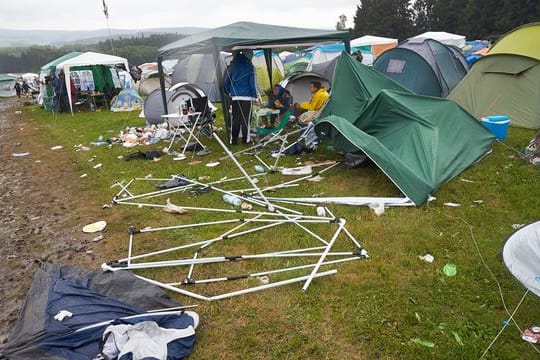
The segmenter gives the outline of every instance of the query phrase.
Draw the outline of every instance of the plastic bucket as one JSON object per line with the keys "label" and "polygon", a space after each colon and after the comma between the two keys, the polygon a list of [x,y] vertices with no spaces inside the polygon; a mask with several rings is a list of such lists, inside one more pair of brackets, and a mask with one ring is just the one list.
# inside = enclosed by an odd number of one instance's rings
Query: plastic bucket
{"label": "plastic bucket", "polygon": [[510,121],[508,116],[501,115],[499,116],[493,116],[483,117],[481,120],[482,124],[491,132],[496,136],[497,140],[502,141],[506,138]]}

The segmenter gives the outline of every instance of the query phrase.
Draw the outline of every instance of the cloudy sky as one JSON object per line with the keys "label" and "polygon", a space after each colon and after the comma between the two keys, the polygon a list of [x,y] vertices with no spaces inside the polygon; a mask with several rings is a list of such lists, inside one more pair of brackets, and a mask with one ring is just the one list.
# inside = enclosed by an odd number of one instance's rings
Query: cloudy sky
{"label": "cloudy sky", "polygon": [[[111,28],[134,29],[193,26],[212,28],[238,21],[247,21],[299,27],[334,29],[339,15],[344,14],[348,17],[347,26],[353,27],[353,19],[358,0],[195,0],[105,0],[109,10],[109,23]],[[2,1],[2,8],[0,12],[0,28],[24,30],[93,30],[107,28],[107,23],[103,13],[102,0],[14,0],[12,1]]]}

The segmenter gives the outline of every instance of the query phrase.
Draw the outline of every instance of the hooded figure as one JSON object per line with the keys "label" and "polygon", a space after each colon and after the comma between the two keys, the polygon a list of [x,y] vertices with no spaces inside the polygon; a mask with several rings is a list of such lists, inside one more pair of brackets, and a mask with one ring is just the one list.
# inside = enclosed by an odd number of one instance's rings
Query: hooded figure
{"label": "hooded figure", "polygon": [[224,85],[225,91],[231,96],[232,102],[232,126],[230,144],[237,144],[240,131],[242,128],[243,143],[250,143],[250,128],[252,108],[252,101],[257,99],[257,91],[255,79],[255,69],[251,61],[253,54],[252,50],[243,50],[243,52],[236,52],[230,67],[230,71],[225,75]]}
{"label": "hooded figure", "polygon": [[[289,92],[280,85],[276,84],[268,95],[268,104],[265,106],[272,109],[279,109],[279,115],[281,116],[290,109],[291,101],[291,97]],[[266,128],[274,128],[277,116],[273,115],[262,117],[262,121]]]}

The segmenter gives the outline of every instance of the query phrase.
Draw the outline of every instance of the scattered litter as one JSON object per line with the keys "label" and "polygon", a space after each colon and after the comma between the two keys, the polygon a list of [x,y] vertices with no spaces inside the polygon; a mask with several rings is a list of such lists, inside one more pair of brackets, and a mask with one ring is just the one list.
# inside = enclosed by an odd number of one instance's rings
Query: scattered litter
{"label": "scattered litter", "polygon": [[435,343],[417,338],[413,338],[415,339],[410,339],[410,342],[416,344],[427,347],[431,348],[435,347]]}
{"label": "scattered litter", "polygon": [[183,160],[184,160],[188,157],[184,154],[181,154],[177,155],[177,156],[172,159],[176,161]]}
{"label": "scattered litter", "polygon": [[463,178],[459,178],[460,181],[468,183],[474,183],[474,181]]}
{"label": "scattered litter", "polygon": [[13,254],[12,255],[8,255],[7,258],[8,260],[12,259],[16,259],[17,257],[17,255]]}
{"label": "scattered litter", "polygon": [[281,169],[281,173],[284,175],[308,175],[312,173],[312,167],[310,166],[301,166],[303,167],[289,168],[285,168]]}
{"label": "scattered litter", "polygon": [[54,319],[58,321],[63,321],[66,317],[70,318],[74,315],[72,313],[66,310],[60,310],[54,317]]}
{"label": "scattered litter", "polygon": [[200,164],[203,162],[200,160],[194,160],[188,163],[190,165],[195,165]]}
{"label": "scattered litter", "polygon": [[81,151],[87,152],[91,150],[89,147],[85,146],[81,146],[79,147]]}
{"label": "scattered litter", "polygon": [[43,161],[39,160],[35,160],[35,163],[40,163]]}
{"label": "scattered litter", "polygon": [[163,211],[170,213],[185,214],[187,213],[186,209],[183,208],[183,207],[172,204],[168,198],[166,201],[166,205],[163,209]]}
{"label": "scattered litter", "polygon": [[371,203],[373,204],[369,204],[369,208],[374,212],[376,216],[381,216],[385,211],[384,204],[382,203]]}
{"label": "scattered litter", "polygon": [[512,224],[512,226],[511,224],[512,228],[517,230],[518,229],[519,229],[525,225],[526,224]]}
{"label": "scattered litter", "polygon": [[63,146],[59,145],[58,146],[54,146],[49,149],[51,150],[58,150],[63,149]]}
{"label": "scattered litter", "polygon": [[153,177],[152,173],[150,173],[145,176],[144,177],[145,179],[149,179]]}
{"label": "scattered litter", "polygon": [[261,276],[257,278],[262,282],[260,283],[267,284],[271,281],[270,280],[268,276]]}
{"label": "scattered litter", "polygon": [[473,203],[477,205],[479,205],[485,202],[482,200],[473,200]]}
{"label": "scattered litter", "polygon": [[40,216],[36,216],[29,219],[32,221],[33,221],[37,220],[41,218]]}
{"label": "scattered litter", "polygon": [[22,111],[18,110],[19,111],[15,111],[15,114],[22,114]]}
{"label": "scattered litter", "polygon": [[521,338],[527,342],[535,344],[540,343],[540,327],[536,326],[532,326],[529,328],[524,330],[521,334]]}
{"label": "scattered litter", "polygon": [[92,242],[98,242],[104,239],[103,234],[102,236],[101,234],[97,236],[92,239]]}
{"label": "scattered litter", "polygon": [[458,203],[449,202],[444,203],[445,206],[454,207],[458,207],[462,205]]}
{"label": "scattered litter", "polygon": [[114,206],[111,204],[103,204],[102,207],[102,209],[106,209],[111,208]]}
{"label": "scattered litter", "polygon": [[238,197],[232,195],[226,194],[224,194],[223,197],[223,201],[230,204],[234,206],[241,206],[242,200]]}
{"label": "scattered litter", "polygon": [[158,157],[154,158],[151,160],[154,162],[158,162],[162,159],[160,158],[156,158]]}
{"label": "scattered litter", "polygon": [[242,210],[252,210],[252,205],[246,202],[242,202],[241,206]]}
{"label": "scattered litter", "polygon": [[86,225],[82,228],[82,231],[86,233],[94,233],[100,231],[101,231],[106,227],[107,223],[104,221],[97,221],[97,222]]}
{"label": "scattered litter", "polygon": [[196,153],[197,156],[205,156],[210,154],[212,152],[209,149],[205,148],[197,152]]}
{"label": "scattered litter", "polygon": [[93,254],[93,251],[92,250],[88,250],[85,252],[88,256],[89,255]]}
{"label": "scattered litter", "polygon": [[253,178],[251,179],[254,184],[255,182],[255,184],[259,182],[259,179],[257,178]]}
{"label": "scattered litter", "polygon": [[81,175],[80,174],[80,178],[83,178],[89,176],[85,173]]}
{"label": "scattered litter", "polygon": [[320,182],[325,179],[323,178],[325,177],[319,176],[321,175],[316,175],[316,176],[309,178],[306,180],[313,182]]}
{"label": "scattered litter", "polygon": [[121,160],[122,159],[125,157],[123,155],[120,155],[116,157]]}
{"label": "scattered litter", "polygon": [[211,162],[206,164],[207,167],[214,167],[220,164],[220,162],[218,161],[214,162]]}
{"label": "scattered litter", "polygon": [[415,317],[418,322],[421,322],[421,317],[417,312],[413,313],[415,314]]}
{"label": "scattered litter", "polygon": [[100,163],[97,164],[93,166],[95,167],[92,168],[97,169],[102,167],[102,164]]}
{"label": "scattered litter", "polygon": [[457,273],[457,266],[454,264],[448,263],[443,267],[443,271],[445,275],[451,277],[456,275]]}
{"label": "scattered litter", "polygon": [[265,170],[262,166],[258,165],[256,165],[255,164],[254,169],[257,173],[264,173],[265,171]]}
{"label": "scattered litter", "polygon": [[322,217],[326,215],[326,211],[324,207],[322,206],[320,206],[316,208],[317,215]]}
{"label": "scattered litter", "polygon": [[198,181],[207,181],[211,179],[211,177],[209,176],[199,176],[198,179]]}
{"label": "scattered litter", "polygon": [[88,162],[92,162],[96,159],[93,157],[89,159],[88,158]]}
{"label": "scattered litter", "polygon": [[17,157],[22,157],[30,155],[30,152],[23,152],[21,153],[13,153],[12,156]]}
{"label": "scattered litter", "polygon": [[420,259],[426,262],[431,263],[434,261],[434,257],[430,254],[425,254],[427,255],[420,255],[419,258]]}

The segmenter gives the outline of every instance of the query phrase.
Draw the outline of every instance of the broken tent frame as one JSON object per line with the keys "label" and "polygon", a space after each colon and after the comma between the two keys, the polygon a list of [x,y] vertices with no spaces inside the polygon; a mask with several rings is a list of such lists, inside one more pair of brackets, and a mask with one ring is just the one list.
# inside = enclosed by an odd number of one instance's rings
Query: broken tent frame
{"label": "broken tent frame", "polygon": [[[312,215],[271,202],[264,194],[264,188],[260,188],[217,135],[212,134],[242,174],[241,179],[247,180],[250,185],[251,194],[244,193],[240,196],[243,201],[263,210],[235,210],[227,208],[181,207],[187,210],[207,211],[234,214],[234,218],[201,223],[185,224],[165,227],[140,229],[130,228],[128,251],[127,257],[102,265],[103,270],[116,271],[125,270],[144,271],[152,275],[135,275],[139,278],[166,289],[201,300],[210,301],[218,300],[298,282],[303,282],[302,290],[306,292],[313,279],[335,274],[337,270],[321,271],[321,267],[328,266],[350,261],[369,258],[368,253],[346,227],[346,220],[335,216],[329,209],[324,208],[323,215]],[[308,244],[304,237],[298,239],[297,243],[305,246],[297,249],[282,249],[255,254],[208,256],[204,255],[220,245],[229,248],[251,234],[262,232],[257,241],[264,242],[264,230],[277,231],[276,227],[286,227],[282,233],[292,233],[290,226],[299,228],[302,233],[306,233],[316,242]],[[135,248],[140,247],[139,237],[145,234],[153,235],[164,231],[193,229],[203,227],[219,226],[220,228],[230,223],[233,227],[213,237],[141,254],[135,254]],[[261,270],[230,276],[205,276],[209,271],[209,267],[213,265],[219,270],[227,268],[222,265],[257,260],[273,264],[279,259],[288,261],[286,267]],[[266,280],[270,276],[277,276],[277,281],[235,290],[213,295],[192,291],[197,285],[223,283],[231,281],[255,278]],[[156,196],[156,194],[133,195],[127,188],[133,181],[121,186],[121,190],[115,197],[114,202],[120,204],[142,206],[164,207],[165,205],[138,203],[140,199]],[[154,279],[160,268],[184,268],[182,278],[167,282]],[[222,189],[215,184],[204,184],[195,180],[183,178],[188,184],[184,188],[196,186],[207,186],[220,193],[237,196],[235,192]],[[336,250],[336,244],[346,239],[351,245],[347,251]],[[318,235],[322,223],[330,227],[330,236]],[[281,279],[284,274],[308,270],[308,274]],[[180,251],[191,251],[191,257],[177,256]],[[300,259],[317,259],[311,263],[299,263]],[[201,276],[196,276],[195,269],[200,269]],[[337,164],[333,164],[320,172],[328,170]],[[307,205],[308,209],[313,209],[313,205]],[[278,189],[283,184],[272,187]]]}

